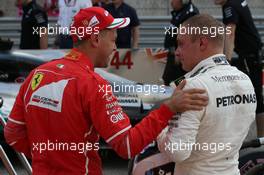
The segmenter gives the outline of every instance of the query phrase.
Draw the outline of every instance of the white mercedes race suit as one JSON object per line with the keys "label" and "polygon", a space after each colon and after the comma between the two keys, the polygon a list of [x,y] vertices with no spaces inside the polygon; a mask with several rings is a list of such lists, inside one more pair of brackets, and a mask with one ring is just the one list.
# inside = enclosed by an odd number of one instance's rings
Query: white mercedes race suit
{"label": "white mercedes race suit", "polygon": [[243,141],[248,133],[250,125],[255,120],[256,101],[256,97],[253,86],[248,76],[243,73],[236,68],[229,65],[224,55],[218,54],[201,61],[193,70],[185,75],[187,83],[184,89],[197,88],[201,88],[207,91],[209,99],[209,104],[201,111],[188,111],[174,116],[170,121],[168,127],[162,131],[158,138],[159,150],[166,153],[172,161],[176,162],[175,175],[239,175],[238,164],[238,153]]}

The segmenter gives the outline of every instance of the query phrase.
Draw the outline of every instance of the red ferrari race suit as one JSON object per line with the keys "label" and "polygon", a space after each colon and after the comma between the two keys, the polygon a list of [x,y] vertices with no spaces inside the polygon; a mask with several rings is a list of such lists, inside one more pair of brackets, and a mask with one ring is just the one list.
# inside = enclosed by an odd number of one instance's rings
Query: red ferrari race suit
{"label": "red ferrari race suit", "polygon": [[163,105],[158,109],[153,111],[132,129],[129,119],[118,104],[117,99],[109,89],[109,83],[99,75],[94,72],[93,66],[88,57],[83,54],[76,49],[73,50],[63,58],[55,60],[42,65],[31,72],[21,87],[5,128],[5,137],[7,142],[16,150],[24,153],[32,158],[33,174],[72,174],[76,175],[81,174],[98,175],[102,175],[101,161],[97,152],[98,148],[99,135],[123,158],[130,158],[139,152],[159,134],[173,114],[167,106]]}

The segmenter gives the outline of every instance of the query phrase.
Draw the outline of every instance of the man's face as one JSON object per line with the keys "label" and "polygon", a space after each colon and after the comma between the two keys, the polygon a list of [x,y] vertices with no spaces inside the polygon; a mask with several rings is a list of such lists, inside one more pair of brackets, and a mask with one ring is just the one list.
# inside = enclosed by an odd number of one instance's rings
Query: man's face
{"label": "man's face", "polygon": [[215,4],[218,5],[224,5],[225,4],[227,0],[215,0]]}
{"label": "man's face", "polygon": [[200,51],[200,44],[199,39],[197,39],[193,41],[190,35],[184,35],[178,34],[177,39],[178,46],[176,51],[175,52],[175,57],[182,63],[182,67],[185,71],[189,72],[190,71],[196,66],[198,58],[197,59],[198,54]]}
{"label": "man's face", "polygon": [[109,56],[111,55],[114,50],[116,50],[116,43],[115,43],[117,35],[116,30],[104,30],[106,31],[101,31],[103,32],[99,34],[98,39],[99,40],[98,47],[99,51],[100,49],[98,60],[96,60],[97,62],[97,67],[107,67],[110,60]]}
{"label": "man's face", "polygon": [[171,5],[174,10],[180,10],[182,7],[182,0],[171,0]]}

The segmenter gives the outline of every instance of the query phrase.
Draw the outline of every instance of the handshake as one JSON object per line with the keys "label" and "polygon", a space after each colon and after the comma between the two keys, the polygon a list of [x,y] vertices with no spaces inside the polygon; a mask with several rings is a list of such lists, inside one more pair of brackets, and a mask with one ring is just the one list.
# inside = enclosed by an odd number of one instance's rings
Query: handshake
{"label": "handshake", "polygon": [[183,90],[184,87],[186,83],[186,80],[183,80],[176,88],[173,94],[169,99],[164,102],[164,104],[168,106],[171,111],[176,113],[177,112],[184,112],[190,110],[202,110],[208,103],[208,96],[204,93],[206,93],[206,91],[202,89],[189,89]]}

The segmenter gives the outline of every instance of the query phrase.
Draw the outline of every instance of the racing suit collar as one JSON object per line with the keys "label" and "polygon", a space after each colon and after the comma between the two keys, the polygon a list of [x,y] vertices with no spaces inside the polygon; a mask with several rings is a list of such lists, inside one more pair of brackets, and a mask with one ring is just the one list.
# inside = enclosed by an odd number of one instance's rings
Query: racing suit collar
{"label": "racing suit collar", "polygon": [[72,48],[74,49],[71,49],[69,53],[65,56],[65,60],[66,59],[78,62],[82,65],[86,66],[87,67],[91,70],[94,71],[94,67],[93,63],[92,63],[90,58],[86,55],[84,54],[76,48]]}
{"label": "racing suit collar", "polygon": [[203,60],[194,67],[191,71],[184,75],[185,78],[189,78],[193,77],[199,73],[203,70],[207,68],[212,67],[219,65],[227,65],[229,64],[227,60],[226,61],[226,56],[223,54],[217,54],[213,55]]}

